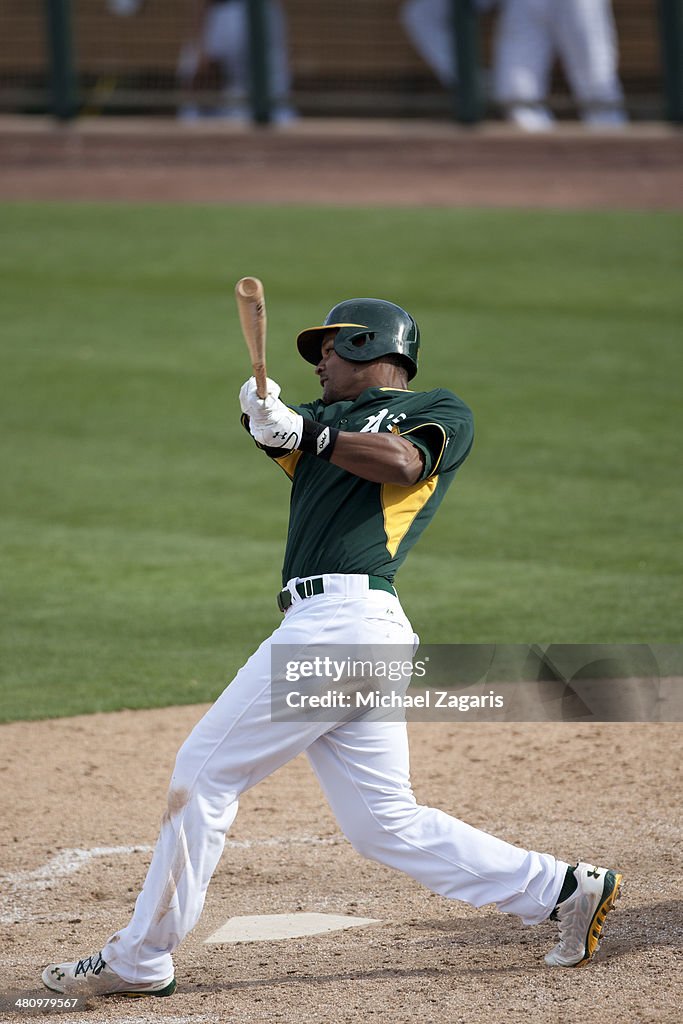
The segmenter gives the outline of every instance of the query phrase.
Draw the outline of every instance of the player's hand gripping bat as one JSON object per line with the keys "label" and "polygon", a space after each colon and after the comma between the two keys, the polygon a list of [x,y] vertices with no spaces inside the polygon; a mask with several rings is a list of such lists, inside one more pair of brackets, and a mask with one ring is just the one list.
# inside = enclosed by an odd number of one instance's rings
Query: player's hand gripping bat
{"label": "player's hand gripping bat", "polygon": [[235,287],[235,293],[242,330],[249,353],[256,382],[258,398],[266,399],[267,394],[265,346],[266,348],[266,311],[263,284],[259,279],[252,277],[244,277],[238,281]]}

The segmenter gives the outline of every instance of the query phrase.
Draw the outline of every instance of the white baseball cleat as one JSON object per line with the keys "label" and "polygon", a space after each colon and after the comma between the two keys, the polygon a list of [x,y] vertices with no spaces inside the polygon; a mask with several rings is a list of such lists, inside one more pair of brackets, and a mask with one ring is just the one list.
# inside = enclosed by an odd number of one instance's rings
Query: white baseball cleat
{"label": "white baseball cleat", "polygon": [[508,120],[522,130],[530,133],[549,132],[553,131],[556,126],[555,120],[548,110],[540,105],[528,104],[530,105],[515,105],[508,110]]}
{"label": "white baseball cleat", "polygon": [[558,921],[560,937],[558,943],[545,957],[546,963],[552,966],[577,967],[587,963],[598,949],[602,929],[608,912],[613,909],[615,901],[619,896],[623,876],[615,871],[580,862],[573,871],[578,885],[573,893],[555,908],[550,918]]}
{"label": "white baseball cleat", "polygon": [[169,996],[175,991],[176,983],[174,976],[161,982],[143,983],[131,983],[124,980],[109,967],[102,958],[100,951],[75,962],[48,965],[42,973],[42,981],[48,989],[71,996],[87,996],[116,994],[133,997],[140,996]]}

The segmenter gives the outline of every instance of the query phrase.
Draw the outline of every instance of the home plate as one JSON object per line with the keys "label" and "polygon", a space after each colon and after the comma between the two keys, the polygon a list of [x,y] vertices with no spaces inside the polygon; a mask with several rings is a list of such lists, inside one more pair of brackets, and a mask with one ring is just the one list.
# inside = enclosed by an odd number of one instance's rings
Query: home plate
{"label": "home plate", "polygon": [[332,931],[369,925],[382,922],[375,919],[369,919],[352,916],[315,913],[292,913],[290,914],[243,916],[230,918],[227,922],[205,940],[206,944],[224,944],[231,943],[278,940],[323,934]]}

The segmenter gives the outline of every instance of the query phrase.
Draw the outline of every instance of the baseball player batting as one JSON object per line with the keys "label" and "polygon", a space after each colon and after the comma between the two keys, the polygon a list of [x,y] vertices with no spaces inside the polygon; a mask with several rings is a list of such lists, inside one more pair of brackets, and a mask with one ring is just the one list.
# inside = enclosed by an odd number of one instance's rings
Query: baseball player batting
{"label": "baseball player batting", "polygon": [[570,866],[551,855],[518,848],[433,808],[416,804],[410,785],[406,722],[365,716],[336,723],[317,720],[273,721],[271,714],[271,645],[414,644],[414,634],[393,585],[397,570],[432,519],[473,444],[473,420],[469,407],[449,390],[409,391],[418,368],[419,330],[412,316],[390,301],[362,298],[339,302],[320,325],[299,333],[298,353],[315,367],[323,396],[303,405],[285,405],[276,382],[268,380],[266,398],[258,398],[254,377],[239,392],[243,422],[260,448],[291,480],[291,508],[279,604],[283,621],[254,653],[196,727],[178,753],[158,843],[131,920],[90,957],[46,967],[41,977],[48,989],[67,994],[171,995],[176,986],[172,954],[197,922],[241,794],[304,750],[344,834],[360,854],[402,871],[436,893],[479,907],[490,903],[532,925],[553,917],[559,925],[558,942],[545,958],[549,965],[573,967],[586,963],[597,949],[604,921],[620,890],[621,874],[583,862]]}

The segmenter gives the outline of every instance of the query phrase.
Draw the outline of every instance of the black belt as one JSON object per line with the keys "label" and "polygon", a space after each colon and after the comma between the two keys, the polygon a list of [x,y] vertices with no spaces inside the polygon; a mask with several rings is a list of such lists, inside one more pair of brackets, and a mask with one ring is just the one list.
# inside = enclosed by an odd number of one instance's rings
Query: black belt
{"label": "black belt", "polygon": [[[322,576],[309,578],[297,584],[295,588],[299,596],[303,599],[324,593],[324,582]],[[396,590],[390,582],[382,577],[370,575],[367,577],[369,589],[385,591],[396,596]],[[292,605],[292,595],[289,589],[282,589],[277,596],[277,603],[280,611],[284,612]]]}

